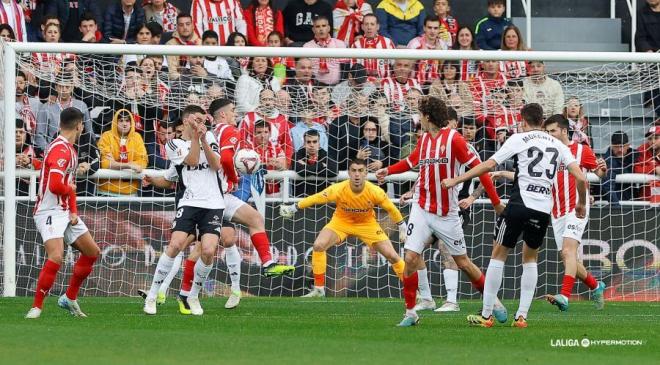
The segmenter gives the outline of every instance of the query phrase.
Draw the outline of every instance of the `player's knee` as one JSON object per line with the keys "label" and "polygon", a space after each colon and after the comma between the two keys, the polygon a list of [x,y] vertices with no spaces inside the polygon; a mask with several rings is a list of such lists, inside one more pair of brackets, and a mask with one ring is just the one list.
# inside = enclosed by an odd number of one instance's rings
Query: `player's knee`
{"label": "player's knee", "polygon": [[48,260],[49,260],[58,264],[61,265],[63,261],[63,253],[59,252],[55,253],[52,253],[47,256]]}
{"label": "player's knee", "polygon": [[[463,256],[454,258],[453,263],[454,261],[454,266],[458,268],[459,270],[464,271],[470,268],[471,264],[471,261],[465,257],[461,257]],[[446,268],[448,268],[447,265]]]}
{"label": "player's knee", "polygon": [[94,247],[90,249],[90,252],[86,255],[88,256],[95,257],[99,257],[101,253],[101,252],[99,247],[95,245]]}
{"label": "player's knee", "polygon": [[572,252],[571,248],[567,247],[563,247],[561,251],[560,250],[560,255],[563,261],[564,260],[574,258],[575,255],[574,252]]}
{"label": "player's knee", "polygon": [[212,260],[215,254],[216,250],[216,246],[214,245],[204,245],[201,250],[201,256],[204,262],[208,262]]}

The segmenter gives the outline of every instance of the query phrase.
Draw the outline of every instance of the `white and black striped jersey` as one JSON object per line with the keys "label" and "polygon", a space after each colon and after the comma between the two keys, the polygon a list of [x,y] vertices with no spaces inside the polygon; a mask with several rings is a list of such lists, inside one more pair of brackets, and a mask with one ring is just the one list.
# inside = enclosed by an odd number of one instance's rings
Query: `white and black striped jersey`
{"label": "white and black striped jersey", "polygon": [[534,210],[550,214],[553,204],[552,191],[553,181],[560,165],[567,166],[577,162],[567,146],[557,139],[540,130],[513,134],[491,158],[499,165],[513,156],[515,172],[514,185],[509,204],[519,204]]}
{"label": "white and black striped jersey", "polygon": [[[177,194],[178,200],[177,208],[184,206],[188,206],[209,209],[224,209],[225,205],[222,189],[223,184],[218,173],[210,168],[207,158],[203,150],[200,150],[199,160],[197,166],[188,166],[183,162],[190,151],[191,141],[187,141],[180,139],[174,139],[166,143],[167,157],[175,166],[178,176]],[[208,131],[204,137],[213,150],[218,154],[218,144],[212,132]]]}

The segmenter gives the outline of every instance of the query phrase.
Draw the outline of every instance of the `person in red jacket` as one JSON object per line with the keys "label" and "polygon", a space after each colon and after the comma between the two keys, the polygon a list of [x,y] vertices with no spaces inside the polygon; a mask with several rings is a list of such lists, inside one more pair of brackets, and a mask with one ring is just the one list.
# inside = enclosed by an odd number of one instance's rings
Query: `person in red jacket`
{"label": "person in red jacket", "polygon": [[272,5],[272,0],[252,0],[250,4],[244,11],[244,16],[247,26],[248,45],[253,46],[259,46],[263,47],[268,46],[268,37],[271,32],[276,31],[284,33],[283,17],[281,10],[275,9]]}
{"label": "person in red jacket", "polygon": [[[654,175],[660,176],[660,122],[650,128],[646,135],[647,141],[637,149],[638,157],[635,162],[633,168],[634,173]],[[640,197],[644,200],[650,201],[652,203],[660,203],[660,180],[656,180],[648,184],[643,186]]]}

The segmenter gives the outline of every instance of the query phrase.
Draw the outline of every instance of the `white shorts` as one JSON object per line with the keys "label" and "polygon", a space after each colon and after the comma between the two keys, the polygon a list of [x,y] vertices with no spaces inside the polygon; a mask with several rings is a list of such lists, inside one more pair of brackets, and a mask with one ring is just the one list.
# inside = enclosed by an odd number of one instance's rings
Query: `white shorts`
{"label": "white shorts", "polygon": [[428,212],[422,209],[418,204],[414,204],[411,208],[410,215],[408,219],[407,238],[404,248],[415,252],[421,254],[425,248],[429,238],[434,235],[443,242],[451,256],[458,256],[467,254],[461,220],[459,216],[446,216],[442,217]]}
{"label": "white shorts", "polygon": [[558,250],[562,250],[564,238],[570,238],[575,240],[579,243],[581,242],[588,220],[588,216],[583,219],[577,218],[574,211],[558,218],[551,217],[555,240]]}
{"label": "white shorts", "polygon": [[65,211],[54,211],[50,212],[42,212],[34,215],[34,220],[37,228],[42,237],[44,243],[47,241],[52,239],[63,238],[65,244],[71,245],[81,236],[89,231],[87,227],[80,217],[78,218],[78,222],[75,226],[70,224],[69,212]]}
{"label": "white shorts", "polygon": [[225,208],[223,218],[224,221],[231,222],[237,210],[244,205],[248,204],[241,200],[237,197],[232,194],[228,193],[224,195],[225,204]]}

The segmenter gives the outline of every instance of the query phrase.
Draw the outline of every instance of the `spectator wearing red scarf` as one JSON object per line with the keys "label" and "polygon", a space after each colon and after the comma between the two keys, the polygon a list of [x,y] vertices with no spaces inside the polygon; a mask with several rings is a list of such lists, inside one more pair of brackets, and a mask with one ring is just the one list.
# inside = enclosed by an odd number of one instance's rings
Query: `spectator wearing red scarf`
{"label": "spectator wearing red scarf", "polygon": [[259,46],[264,47],[268,45],[268,37],[271,32],[276,31],[282,33],[284,32],[284,26],[282,12],[273,8],[272,4],[272,0],[252,0],[250,5],[244,11],[244,17],[247,24],[247,30],[248,44],[251,46]]}
{"label": "spectator wearing red scarf", "polygon": [[353,44],[355,40],[355,37],[361,33],[361,26],[364,15],[373,13],[371,6],[363,0],[338,0],[333,10],[333,22],[334,26],[333,33],[334,38],[338,39],[349,45]]}

